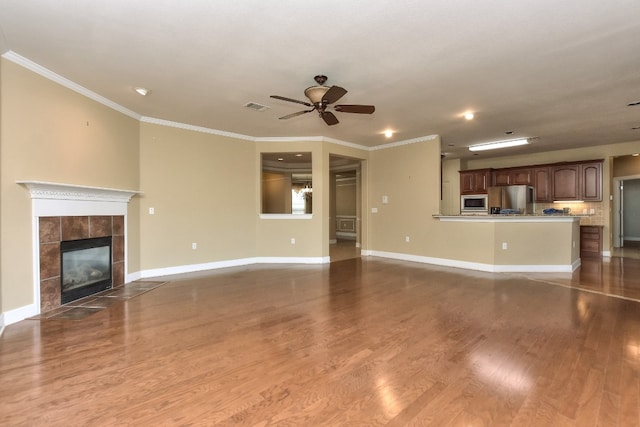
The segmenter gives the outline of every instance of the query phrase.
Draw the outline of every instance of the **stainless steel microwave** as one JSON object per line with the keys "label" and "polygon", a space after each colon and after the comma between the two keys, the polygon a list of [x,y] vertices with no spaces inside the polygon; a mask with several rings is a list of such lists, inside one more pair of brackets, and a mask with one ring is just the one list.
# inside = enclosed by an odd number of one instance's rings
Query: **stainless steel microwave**
{"label": "stainless steel microwave", "polygon": [[463,215],[484,214],[488,214],[488,194],[476,194],[474,195],[461,195],[461,214]]}

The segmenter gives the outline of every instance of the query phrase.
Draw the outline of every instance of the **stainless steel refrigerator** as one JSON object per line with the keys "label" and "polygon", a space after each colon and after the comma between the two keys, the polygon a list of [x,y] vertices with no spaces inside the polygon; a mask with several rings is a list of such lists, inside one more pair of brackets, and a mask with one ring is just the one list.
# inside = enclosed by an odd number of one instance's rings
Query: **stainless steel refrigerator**
{"label": "stainless steel refrigerator", "polygon": [[534,187],[526,185],[513,185],[509,186],[488,187],[488,199],[489,213],[494,214],[534,214]]}

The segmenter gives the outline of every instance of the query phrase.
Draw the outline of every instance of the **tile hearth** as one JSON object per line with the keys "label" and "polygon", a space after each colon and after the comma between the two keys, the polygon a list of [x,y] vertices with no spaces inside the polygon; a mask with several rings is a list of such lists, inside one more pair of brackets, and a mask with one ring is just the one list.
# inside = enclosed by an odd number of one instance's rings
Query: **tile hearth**
{"label": "tile hearth", "polygon": [[62,319],[71,320],[80,320],[109,307],[114,304],[123,302],[159,287],[167,283],[166,281],[141,281],[132,282],[123,286],[106,290],[71,302],[54,309],[30,318],[36,320],[58,320]]}

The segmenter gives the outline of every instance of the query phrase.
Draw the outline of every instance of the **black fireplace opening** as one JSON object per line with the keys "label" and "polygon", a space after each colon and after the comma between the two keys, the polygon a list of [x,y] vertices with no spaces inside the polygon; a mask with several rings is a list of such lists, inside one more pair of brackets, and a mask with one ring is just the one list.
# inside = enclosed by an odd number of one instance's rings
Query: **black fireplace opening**
{"label": "black fireplace opening", "polygon": [[64,304],[86,296],[94,294],[104,290],[112,288],[112,236],[60,242],[61,260],[61,303]]}

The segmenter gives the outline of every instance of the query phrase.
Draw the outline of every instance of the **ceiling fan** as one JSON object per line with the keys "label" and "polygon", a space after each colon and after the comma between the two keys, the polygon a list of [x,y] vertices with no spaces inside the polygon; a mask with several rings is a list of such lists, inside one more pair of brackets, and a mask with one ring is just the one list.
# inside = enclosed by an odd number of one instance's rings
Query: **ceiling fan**
{"label": "ceiling fan", "polygon": [[[317,85],[305,89],[304,94],[311,102],[302,101],[276,95],[271,95],[271,98],[292,102],[304,105],[312,108],[308,110],[299,111],[279,118],[280,119],[289,119],[307,113],[314,111],[318,111],[319,116],[324,120],[327,125],[334,125],[340,123],[332,112],[328,111],[329,105],[337,101],[347,93],[347,90],[338,86],[324,86],[327,77],[323,75],[318,75],[314,77]],[[375,106],[371,105],[362,105],[344,104],[330,107],[339,112],[348,113],[371,114],[375,111]]]}

